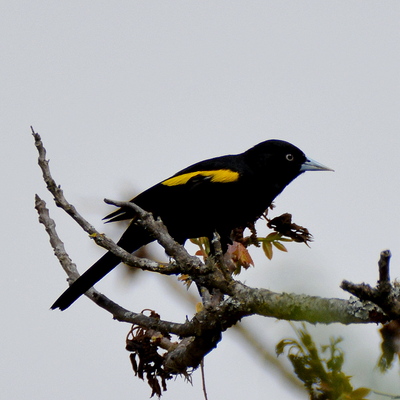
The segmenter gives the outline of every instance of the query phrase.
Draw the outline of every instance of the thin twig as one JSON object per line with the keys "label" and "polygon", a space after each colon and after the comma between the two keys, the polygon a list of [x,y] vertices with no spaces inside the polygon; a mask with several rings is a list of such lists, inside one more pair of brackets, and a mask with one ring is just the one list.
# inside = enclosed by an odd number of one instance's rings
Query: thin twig
{"label": "thin twig", "polygon": [[[177,262],[181,269],[174,272],[177,273],[183,273],[187,274],[191,273],[194,268],[198,270],[204,267],[204,265],[198,257],[190,255],[183,246],[178,243],[170,236],[166,227],[160,219],[155,220],[152,214],[144,210],[132,202],[127,202],[104,199],[107,204],[111,204],[123,208],[131,208],[139,217],[138,223],[142,224],[150,234],[154,236],[170,256],[172,256]],[[182,269],[182,265],[187,268]]]}
{"label": "thin twig", "polygon": [[[182,324],[165,321],[160,320],[146,316],[141,313],[135,313],[120,306],[93,288],[84,294],[98,305],[111,313],[115,319],[133,324],[137,324],[143,327],[157,329],[164,333],[174,333],[180,335],[192,335],[194,332],[188,323]],[[44,226],[49,236],[50,242],[56,256],[63,268],[67,272],[70,284],[80,276],[75,265],[65,250],[64,245],[56,231],[54,221],[50,216],[49,211],[46,207],[46,203],[37,195],[35,197],[35,206],[39,215],[39,220]]]}
{"label": "thin twig", "polygon": [[46,151],[41,140],[40,135],[31,128],[34,136],[36,146],[39,153],[38,163],[42,171],[43,177],[48,189],[53,196],[56,204],[71,216],[81,227],[97,244],[121,258],[123,262],[129,265],[140,269],[163,274],[168,275],[181,273],[177,264],[166,264],[160,263],[147,259],[136,257],[126,251],[120,247],[113,241],[105,235],[99,232],[84,218],[80,215],[72,204],[67,201],[61,188],[52,177],[50,172],[48,159],[46,161]]}
{"label": "thin twig", "polygon": [[39,222],[44,225],[49,237],[50,243],[56,257],[67,274],[70,280],[76,280],[79,276],[76,266],[72,261],[65,249],[64,244],[61,240],[56,231],[56,225],[54,221],[50,216],[49,211],[46,207],[46,203],[36,193],[35,198],[35,207],[39,215]]}
{"label": "thin twig", "polygon": [[384,250],[386,251],[382,251],[380,255],[380,259],[378,263],[379,269],[379,285],[390,283],[390,267],[389,269],[391,254],[390,250]]}
{"label": "thin twig", "polygon": [[202,384],[202,388],[205,400],[208,400],[208,397],[206,387],[205,376],[204,359],[203,359],[200,364],[201,372]]}

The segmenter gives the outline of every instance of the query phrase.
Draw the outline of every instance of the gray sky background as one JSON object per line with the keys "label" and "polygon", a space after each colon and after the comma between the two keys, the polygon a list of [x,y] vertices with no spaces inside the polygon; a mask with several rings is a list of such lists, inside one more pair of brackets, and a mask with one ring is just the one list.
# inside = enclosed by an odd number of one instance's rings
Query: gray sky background
{"label": "gray sky background", "polygon": [[[291,211],[296,222],[309,228],[316,238],[310,249],[303,245],[288,244],[288,254],[277,254],[269,263],[258,249],[251,250],[257,267],[244,272],[239,278],[248,284],[274,290],[347,298],[338,286],[342,280],[376,282],[378,253],[387,247],[393,251],[392,278],[400,275],[399,211],[400,87],[400,5],[399,1],[285,1],[67,1],[17,1],[2,3],[0,17],[0,123],[2,134],[2,228],[3,269],[0,284],[2,350],[0,384],[2,399],[71,399],[147,399],[150,393],[148,385],[134,378],[123,343],[129,327],[115,321],[84,297],[66,312],[49,312],[49,306],[66,287],[65,277],[48,244],[48,239],[32,205],[36,192],[46,199],[70,255],[82,272],[102,254],[80,229],[52,204],[41,178],[29,125],[41,134],[50,157],[53,176],[62,186],[68,199],[99,229],[118,239],[122,226],[102,225],[101,218],[111,209],[101,201],[105,197],[124,200],[195,161],[224,154],[241,152],[261,141],[271,138],[286,139],[301,148],[307,155],[335,169],[336,173],[307,173],[292,183],[276,201],[275,215]],[[209,398],[244,398],[307,399],[290,389],[273,370],[268,370],[234,332],[227,332],[218,347],[205,361]],[[354,376],[353,385],[400,394],[398,367],[384,377],[373,369],[378,358],[380,341],[376,326],[335,326],[310,328],[325,344],[331,335],[343,335],[346,354],[345,373]],[[193,314],[193,305],[184,305],[162,278],[143,273],[131,282],[120,268],[98,284],[99,289],[124,306],[135,311],[153,307],[164,319],[182,321]],[[293,334],[287,323],[261,318],[248,318],[244,323],[254,328],[268,347]],[[170,383],[164,399],[203,399],[199,370],[193,375],[193,387],[180,379]]]}

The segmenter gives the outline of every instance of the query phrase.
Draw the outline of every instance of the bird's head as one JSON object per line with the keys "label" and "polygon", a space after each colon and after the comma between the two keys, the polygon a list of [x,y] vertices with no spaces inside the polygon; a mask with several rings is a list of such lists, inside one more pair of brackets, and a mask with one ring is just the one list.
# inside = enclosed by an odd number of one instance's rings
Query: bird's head
{"label": "bird's head", "polygon": [[245,152],[246,161],[255,169],[265,174],[267,172],[276,176],[279,176],[285,179],[287,184],[305,171],[333,171],[332,169],[306,156],[300,149],[288,142],[274,139],[262,142]]}

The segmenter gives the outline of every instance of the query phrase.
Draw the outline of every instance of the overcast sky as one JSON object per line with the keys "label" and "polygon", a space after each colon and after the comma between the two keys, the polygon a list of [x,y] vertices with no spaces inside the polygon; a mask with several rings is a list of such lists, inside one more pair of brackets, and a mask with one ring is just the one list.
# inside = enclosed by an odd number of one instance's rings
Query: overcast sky
{"label": "overcast sky", "polygon": [[[104,197],[125,200],[190,164],[213,156],[238,153],[268,138],[286,139],[301,148],[307,155],[335,169],[335,173],[305,173],[277,198],[275,215],[290,211],[296,222],[309,228],[316,239],[310,247],[288,243],[288,254],[277,254],[270,263],[258,249],[251,250],[256,265],[238,278],[247,284],[281,291],[349,298],[338,286],[343,279],[375,284],[380,250],[392,249],[392,278],[400,275],[399,208],[400,134],[400,2],[395,1],[344,0],[214,1],[16,1],[3,2],[0,15],[0,125],[2,132],[2,228],[3,268],[0,283],[2,354],[0,384],[2,399],[147,399],[151,393],[147,385],[133,376],[123,342],[130,326],[116,322],[84,297],[62,314],[48,309],[66,287],[65,275],[54,256],[32,205],[36,192],[46,200],[68,252],[82,272],[103,254],[71,220],[52,204],[41,178],[29,125],[42,134],[54,178],[61,184],[68,199],[99,229],[117,239],[123,227],[102,224],[101,218],[112,209],[101,201]],[[235,332],[227,332],[216,350],[205,359],[209,399],[265,398],[293,400],[308,398],[293,391],[274,371],[266,368]],[[163,278],[144,273],[130,281],[121,267],[97,285],[99,289],[133,312],[152,307],[165,319],[180,322],[194,314],[193,304],[183,304]],[[383,378],[374,368],[379,354],[379,337],[376,326],[335,326],[310,328],[325,344],[330,335],[342,335],[347,358],[345,373],[354,376],[354,385],[399,394],[398,366]],[[294,336],[287,322],[257,317],[245,319],[271,350],[283,337]],[[200,372],[195,372],[192,386],[180,378],[170,383],[164,399],[202,399]]]}

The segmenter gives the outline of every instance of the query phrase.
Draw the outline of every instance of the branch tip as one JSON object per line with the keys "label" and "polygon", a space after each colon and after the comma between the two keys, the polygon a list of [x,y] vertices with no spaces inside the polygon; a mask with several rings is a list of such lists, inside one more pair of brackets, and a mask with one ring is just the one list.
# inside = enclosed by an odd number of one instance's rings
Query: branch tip
{"label": "branch tip", "polygon": [[379,269],[379,284],[381,285],[385,283],[389,283],[390,281],[390,267],[389,269],[390,263],[391,254],[390,250],[385,250],[380,253],[380,258],[378,263]]}

